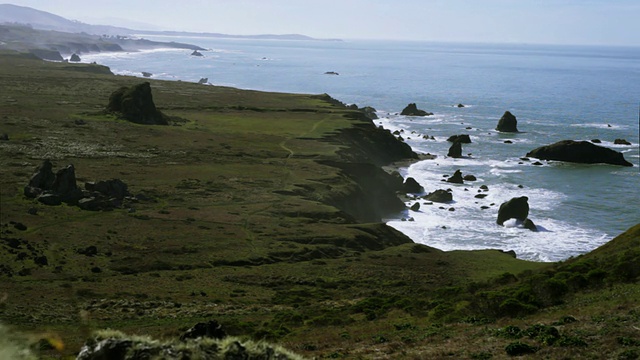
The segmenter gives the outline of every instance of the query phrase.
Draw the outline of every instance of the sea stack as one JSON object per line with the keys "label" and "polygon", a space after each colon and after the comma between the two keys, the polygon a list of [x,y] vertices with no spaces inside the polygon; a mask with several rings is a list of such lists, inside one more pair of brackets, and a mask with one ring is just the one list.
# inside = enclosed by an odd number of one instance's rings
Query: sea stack
{"label": "sea stack", "polygon": [[563,140],[550,145],[539,147],[529,152],[526,156],[544,160],[552,160],[579,163],[592,164],[601,163],[624,166],[633,166],[631,162],[626,161],[622,153],[608,148],[596,145],[588,141],[583,141]]}
{"label": "sea stack", "polygon": [[508,111],[506,111],[501,118],[498,123],[496,130],[502,132],[518,132],[517,125],[517,120],[515,116],[511,113]]}

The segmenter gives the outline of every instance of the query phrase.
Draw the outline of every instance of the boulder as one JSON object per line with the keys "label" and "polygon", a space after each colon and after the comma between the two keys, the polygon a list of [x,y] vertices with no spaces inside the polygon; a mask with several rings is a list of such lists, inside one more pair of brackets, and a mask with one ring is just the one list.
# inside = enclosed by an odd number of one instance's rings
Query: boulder
{"label": "boulder", "polygon": [[191,56],[203,57],[204,55],[197,50],[194,50],[191,54]]}
{"label": "boulder", "polygon": [[208,82],[208,78],[201,78],[198,82],[198,84],[207,84]]}
{"label": "boulder", "polygon": [[410,177],[408,177],[405,181],[403,185],[403,191],[406,193],[420,193],[424,191],[424,189],[414,178]]}
{"label": "boulder", "polygon": [[374,120],[378,119],[377,112],[378,111],[374,108],[370,106],[366,106],[358,110],[362,111],[369,119]]}
{"label": "boulder", "polygon": [[498,123],[496,130],[502,132],[518,132],[517,125],[517,120],[515,116],[508,111],[506,111],[501,118]]}
{"label": "boulder", "polygon": [[[31,177],[27,187],[41,189],[40,192],[43,190],[50,190],[52,187],[56,177],[52,170],[52,163],[47,159],[37,168],[35,173]],[[37,197],[35,196],[30,196],[26,194],[26,187],[25,189],[25,194],[29,197]]]}
{"label": "boulder", "polygon": [[505,221],[514,218],[519,221],[523,222],[527,219],[529,211],[528,198],[529,197],[524,196],[520,197],[514,198],[502,204],[501,204],[498,212],[497,225],[503,225]]}
{"label": "boulder", "polygon": [[81,59],[78,55],[74,53],[75,54],[72,54],[69,61],[74,62],[80,62],[81,60]]}
{"label": "boulder", "polygon": [[419,202],[417,202],[413,204],[410,208],[411,211],[412,209],[412,211],[416,212],[420,210],[420,206],[421,206]]}
{"label": "boulder", "polygon": [[592,139],[591,142],[596,144],[600,144],[601,142],[601,140],[599,139]]}
{"label": "boulder", "polygon": [[631,143],[624,139],[615,139],[614,142],[614,144],[619,145],[632,145]]}
{"label": "boulder", "polygon": [[454,142],[449,149],[447,156],[449,157],[456,158],[461,158],[462,156],[462,143],[460,142]]}
{"label": "boulder", "polygon": [[461,171],[460,170],[456,170],[454,174],[446,180],[450,183],[462,184],[464,183]]}
{"label": "boulder", "polygon": [[153,75],[152,73],[143,71],[142,74],[144,77],[148,77],[147,78],[152,76]]}
{"label": "boulder", "polygon": [[423,110],[418,109],[416,104],[414,103],[410,103],[402,110],[401,115],[408,116],[429,116],[434,114],[430,113]]}
{"label": "boulder", "polygon": [[97,192],[107,197],[119,199],[121,200],[130,195],[128,191],[128,187],[122,180],[118,179],[112,179],[110,180],[94,182],[89,182],[85,183],[85,189],[93,192]]}
{"label": "boulder", "polygon": [[469,135],[467,134],[462,134],[460,135],[453,135],[448,138],[447,141],[455,143],[455,142],[459,142],[467,144],[472,142]]}
{"label": "boulder", "polygon": [[524,222],[523,224],[524,228],[528,229],[534,232],[537,232],[538,230],[536,226],[533,221],[527,218]]}
{"label": "boulder", "polygon": [[625,160],[623,154],[614,150],[593,144],[593,143],[586,141],[563,140],[553,144],[537,148],[526,154],[526,156],[544,160],[551,160],[590,164],[603,163],[624,166],[633,166],[633,164]]}
{"label": "boulder", "polygon": [[107,111],[115,113],[125,119],[135,123],[149,125],[168,125],[168,118],[158,110],[154,104],[151,91],[151,87],[149,81],[144,83],[129,87],[123,87],[113,92],[110,96]]}
{"label": "boulder", "polygon": [[440,189],[428,194],[423,198],[426,200],[434,202],[443,203],[447,203],[453,201],[453,197],[451,193],[445,190]]}
{"label": "boulder", "polygon": [[180,336],[180,341],[186,341],[190,339],[206,338],[219,339],[224,339],[227,335],[223,328],[221,324],[214,320],[212,320],[205,323],[199,323],[194,326],[186,331],[185,333]]}
{"label": "boulder", "polygon": [[0,135],[0,141],[8,141],[9,139],[9,135],[7,133],[3,133],[1,134]]}
{"label": "boulder", "polygon": [[460,103],[456,106],[459,108],[463,108],[466,106],[464,105],[461,103]]}
{"label": "boulder", "polygon": [[474,175],[468,174],[469,175],[465,175],[463,178],[464,181],[476,181],[477,179]]}

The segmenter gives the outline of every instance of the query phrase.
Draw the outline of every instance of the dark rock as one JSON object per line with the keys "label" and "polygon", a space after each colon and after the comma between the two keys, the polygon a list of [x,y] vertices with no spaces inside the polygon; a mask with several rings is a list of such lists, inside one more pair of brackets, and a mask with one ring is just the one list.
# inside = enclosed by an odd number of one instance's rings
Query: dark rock
{"label": "dark rock", "polygon": [[328,71],[323,74],[330,75],[339,75],[339,73],[334,71]]}
{"label": "dark rock", "polygon": [[478,194],[474,196],[475,198],[482,199],[488,196],[487,194]]}
{"label": "dark rock", "polygon": [[0,141],[8,141],[9,139],[9,135],[5,133],[1,134],[0,135]]}
{"label": "dark rock", "polygon": [[509,140],[505,140],[504,143],[507,144],[513,144],[513,141]]}
{"label": "dark rock", "polygon": [[599,139],[592,139],[591,142],[596,144],[600,144],[602,141]]}
{"label": "dark rock", "polygon": [[416,104],[415,103],[411,103],[406,106],[401,113],[401,115],[408,116],[429,116],[434,114],[423,110],[418,109]]}
{"label": "dark rock", "polygon": [[464,183],[461,171],[460,170],[456,170],[454,174],[446,180],[450,183],[462,184]]}
{"label": "dark rock", "polygon": [[50,190],[55,182],[56,177],[52,170],[52,163],[48,160],[44,160],[42,164],[37,168],[35,173],[32,176],[28,184],[24,191],[26,197],[34,198],[41,194],[43,190]]}
{"label": "dark rock", "polygon": [[481,206],[482,211],[483,210],[490,209],[490,207],[488,206]]}
{"label": "dark rock", "polygon": [[82,249],[78,249],[75,251],[79,254],[84,255],[90,257],[96,256],[98,252],[98,250],[96,246],[92,245]]}
{"label": "dark rock", "polygon": [[524,228],[528,229],[532,231],[537,232],[538,230],[536,226],[533,221],[527,218],[524,222],[523,224]]}
{"label": "dark rock", "polygon": [[538,161],[533,163],[531,164],[535,166],[540,166],[544,165],[544,164]]}
{"label": "dark rock", "polygon": [[502,132],[518,132],[517,125],[517,120],[515,116],[508,111],[506,111],[501,118],[498,123],[496,130]]}
{"label": "dark rock", "polygon": [[199,323],[187,330],[184,334],[180,336],[180,341],[185,341],[189,339],[205,338],[222,339],[226,337],[227,335],[223,328],[221,324],[214,320],[204,323]]}
{"label": "dark rock", "polygon": [[87,124],[86,121],[85,121],[81,119],[76,119],[75,121],[74,119],[74,124],[79,126],[83,126]]}
{"label": "dark rock", "polygon": [[25,231],[27,230],[27,226],[21,223],[15,223],[14,226],[14,228],[20,231]]}
{"label": "dark rock", "polygon": [[204,55],[197,50],[194,50],[191,54],[191,56],[203,57]]}
{"label": "dark rock", "polygon": [[462,143],[460,142],[454,142],[449,149],[448,152],[447,156],[454,158],[461,158],[462,156]]}
{"label": "dark rock", "polygon": [[466,106],[460,103],[456,106],[459,108],[463,108]]}
{"label": "dark rock", "polygon": [[100,181],[95,183],[91,182],[85,183],[85,189],[89,191],[98,192],[104,196],[119,199],[121,200],[128,196],[132,195],[128,191],[128,187],[122,180],[118,179],[110,179],[112,180]]}
{"label": "dark rock", "polygon": [[580,163],[585,163],[589,164],[602,163],[624,166],[632,166],[634,165],[625,160],[623,154],[614,150],[596,145],[587,141],[581,141],[565,140],[549,145],[540,147],[533,150],[525,156],[532,157],[544,160],[553,160]]}
{"label": "dark rock", "polygon": [[208,78],[201,78],[198,82],[198,84],[207,84],[208,82]]}
{"label": "dark rock", "polygon": [[75,193],[79,190],[77,186],[75,174],[75,169],[73,165],[68,165],[68,166],[59,170],[58,171],[55,176],[55,180],[50,188],[53,192],[65,197],[70,194]]}
{"label": "dark rock", "polygon": [[455,142],[459,142],[467,144],[472,142],[469,135],[467,134],[462,134],[460,135],[453,135],[448,138],[447,141],[455,143]]}
{"label": "dark rock", "polygon": [[92,267],[91,270],[92,273],[101,273],[102,271],[103,270],[99,267]]}
{"label": "dark rock", "polygon": [[148,78],[149,77],[153,76],[153,74],[149,72],[144,72],[143,70],[142,74],[143,76]]}
{"label": "dark rock", "polygon": [[410,208],[410,210],[415,211],[416,211],[416,212],[420,210],[420,203],[418,202],[414,203]]}
{"label": "dark rock", "polygon": [[489,189],[487,185],[481,185],[480,188],[481,190],[488,191]]}
{"label": "dark rock", "polygon": [[624,139],[615,139],[614,142],[614,144],[619,145],[632,145],[631,143]]}
{"label": "dark rock", "polygon": [[520,157],[520,160],[525,161],[530,161],[530,159],[526,157],[522,157],[521,159]]}
{"label": "dark rock", "polygon": [[424,189],[414,178],[410,177],[408,177],[405,181],[403,185],[403,189],[405,193],[411,193],[415,194],[416,193],[420,193],[424,191]]}
{"label": "dark rock", "polygon": [[477,179],[474,175],[468,174],[469,175],[465,175],[463,178],[464,181],[476,181]]}
{"label": "dark rock", "polygon": [[523,196],[522,197],[514,198],[500,205],[498,213],[497,224],[499,225],[503,225],[505,221],[514,218],[519,221],[523,222],[527,219],[529,211],[528,198],[529,197]]}
{"label": "dark rock", "polygon": [[429,201],[441,203],[447,203],[452,201],[453,197],[451,193],[445,190],[440,189],[428,194],[423,198]]}
{"label": "dark rock", "polygon": [[69,61],[74,62],[80,62],[81,60],[81,59],[78,55],[74,53],[75,54],[72,54],[69,60]]}
{"label": "dark rock", "polygon": [[448,211],[453,212],[455,211],[455,208],[452,207],[448,209]]}
{"label": "dark rock", "polygon": [[517,258],[517,255],[515,251],[514,250],[510,250],[506,251],[502,250],[502,253],[506,254],[514,258]]}
{"label": "dark rock", "polygon": [[115,113],[119,115],[123,118],[132,122],[147,125],[168,125],[168,118],[158,110],[154,104],[151,91],[151,87],[149,82],[145,82],[131,87],[123,87],[117,90],[110,95],[107,111]]}
{"label": "dark rock", "polygon": [[47,266],[48,264],[48,260],[46,256],[37,256],[39,257],[35,257],[34,260],[33,260],[36,265],[43,266]]}
{"label": "dark rock", "polygon": [[48,193],[38,196],[37,201],[45,205],[52,206],[57,206],[62,204],[62,199],[59,195],[50,193]]}
{"label": "dark rock", "polygon": [[29,213],[27,214],[33,215],[37,215],[38,213],[38,209],[34,207],[30,207],[32,208],[29,208],[27,212]]}
{"label": "dark rock", "polygon": [[358,110],[362,111],[369,119],[374,120],[378,119],[377,112],[378,111],[374,108],[370,106],[366,106]]}

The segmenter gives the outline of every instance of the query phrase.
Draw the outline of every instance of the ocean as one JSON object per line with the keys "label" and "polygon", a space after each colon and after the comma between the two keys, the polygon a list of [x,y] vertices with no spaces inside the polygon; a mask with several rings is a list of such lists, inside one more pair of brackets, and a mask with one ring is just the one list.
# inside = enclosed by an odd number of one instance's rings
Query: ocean
{"label": "ocean", "polygon": [[[640,156],[639,152],[640,90],[640,48],[511,44],[468,44],[386,41],[304,41],[153,37],[152,40],[188,42],[206,48],[202,57],[190,56],[191,51],[170,49],[125,53],[84,54],[81,60],[108,65],[115,74],[141,76],[143,71],[153,73],[152,78],[198,82],[203,77],[215,85],[277,92],[327,94],[346,103],[377,108],[379,118],[375,123],[392,131],[400,131],[402,137],[416,152],[435,154],[437,159],[420,161],[400,170],[403,175],[413,177],[429,192],[439,189],[451,189],[454,201],[450,204],[432,204],[420,199],[408,201],[408,206],[421,202],[419,211],[406,211],[386,220],[388,224],[404,233],[416,242],[445,250],[497,249],[514,250],[519,258],[535,261],[559,261],[593,250],[640,221]],[[522,159],[530,150],[565,139],[580,140],[600,139],[603,145],[621,152],[635,167],[544,162],[541,167]],[[500,203],[519,196],[529,197],[530,217],[541,231],[532,232],[511,221],[504,227],[495,224]],[[449,146],[448,136],[469,134],[473,143],[462,145],[465,158],[455,159],[446,157]],[[519,133],[506,134],[495,131],[496,124],[506,110],[517,116]],[[435,115],[426,117],[407,117],[398,114],[410,102]],[[442,181],[459,169],[464,175],[473,174],[478,180],[459,185]],[[614,139],[628,140],[633,145],[614,145]],[[482,199],[476,198],[480,191],[487,196]],[[485,192],[479,189],[483,184],[490,189]]]}

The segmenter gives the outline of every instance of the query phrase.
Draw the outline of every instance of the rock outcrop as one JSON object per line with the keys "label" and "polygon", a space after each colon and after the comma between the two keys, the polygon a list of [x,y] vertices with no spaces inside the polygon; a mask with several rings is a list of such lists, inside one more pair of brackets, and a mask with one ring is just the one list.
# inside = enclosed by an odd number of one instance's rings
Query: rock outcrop
{"label": "rock outcrop", "polygon": [[513,218],[521,222],[523,222],[528,218],[529,210],[528,197],[524,196],[521,197],[513,198],[505,203],[501,204],[498,212],[497,225],[503,225],[505,221]]}
{"label": "rock outcrop", "polygon": [[205,56],[197,50],[194,50],[191,54],[191,56],[201,57]]}
{"label": "rock outcrop", "polygon": [[201,78],[198,82],[198,84],[207,84],[209,80],[207,79],[209,78]]}
{"label": "rock outcrop", "polygon": [[69,61],[74,62],[80,62],[81,60],[81,59],[78,55],[74,53],[75,54],[72,54],[69,60]]}
{"label": "rock outcrop", "polygon": [[127,189],[127,185],[118,179],[114,179],[95,183],[85,183],[85,190],[80,189],[77,185],[74,165],[69,165],[61,169],[54,174],[52,168],[52,164],[49,160],[45,160],[36,170],[24,190],[24,195],[28,198],[33,198],[45,205],[54,206],[59,205],[64,202],[70,205],[76,205],[82,209],[95,211],[110,210],[122,206],[125,199],[131,196]]}
{"label": "rock outcrop", "polygon": [[614,142],[614,144],[619,145],[633,145],[630,142],[625,139],[615,139]]}
{"label": "rock outcrop", "polygon": [[434,202],[443,203],[447,203],[453,201],[453,197],[451,193],[448,191],[442,189],[438,189],[438,190],[428,194],[423,199],[428,200]]}
{"label": "rock outcrop", "polygon": [[467,134],[463,134],[459,135],[453,135],[448,138],[447,141],[455,143],[455,142],[466,143],[464,144],[472,143],[472,142],[469,135]]}
{"label": "rock outcrop", "polygon": [[135,123],[149,125],[168,125],[168,117],[159,111],[156,107],[153,100],[150,83],[146,82],[130,87],[123,87],[113,92],[110,96],[106,111],[114,113],[127,120]]}
{"label": "rock outcrop", "polygon": [[511,113],[508,111],[506,111],[501,118],[498,123],[496,130],[502,132],[518,132],[517,125],[517,120],[515,116]]}
{"label": "rock outcrop", "polygon": [[450,183],[462,184],[464,183],[462,174],[460,170],[456,170],[454,174],[446,180]]}
{"label": "rock outcrop", "polygon": [[458,141],[455,141],[451,146],[448,151],[447,157],[457,158],[461,158],[462,156],[462,143]]}
{"label": "rock outcrop", "polygon": [[402,110],[401,115],[408,116],[429,116],[434,114],[429,112],[417,108],[417,107],[416,103],[410,103]]}
{"label": "rock outcrop", "polygon": [[404,182],[403,187],[403,191],[406,193],[414,193],[412,194],[420,193],[424,191],[424,189],[414,178],[410,177],[408,177]]}
{"label": "rock outcrop", "polygon": [[526,156],[544,160],[552,160],[579,163],[592,164],[601,163],[624,166],[633,166],[633,164],[625,160],[623,154],[611,149],[596,145],[588,141],[582,141],[564,140],[553,144],[537,148],[529,152]]}

